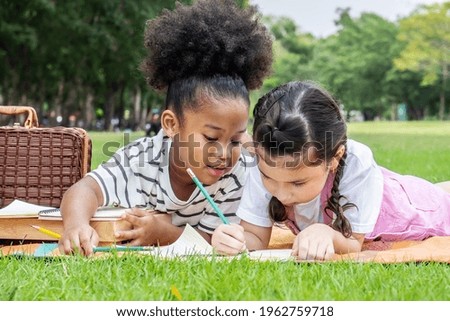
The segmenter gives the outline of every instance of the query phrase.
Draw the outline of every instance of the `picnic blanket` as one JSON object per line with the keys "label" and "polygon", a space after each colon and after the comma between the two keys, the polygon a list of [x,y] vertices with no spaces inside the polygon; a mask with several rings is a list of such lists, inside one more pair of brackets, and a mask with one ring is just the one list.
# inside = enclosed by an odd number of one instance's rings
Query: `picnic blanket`
{"label": "picnic blanket", "polygon": [[[336,254],[332,260],[337,261],[371,262],[384,263],[421,262],[439,262],[450,263],[450,236],[440,237],[435,236],[422,241],[402,241],[394,242],[374,241],[364,242],[361,252],[340,255]],[[277,249],[283,249],[292,248],[292,246],[295,236],[290,230],[274,226],[272,233],[271,240],[268,248]]]}
{"label": "picnic blanket", "polygon": [[[437,262],[450,263],[450,236],[445,237],[432,237],[422,241],[408,241],[390,242],[376,241],[364,243],[363,248],[361,252],[340,255],[336,254],[332,260],[337,261],[367,262],[386,263],[421,262]],[[0,256],[5,255],[27,255],[37,257],[52,257],[61,256],[56,243],[31,243],[27,244],[8,246],[4,246],[0,248]],[[273,250],[281,249],[290,249],[295,236],[288,230],[276,227],[274,227],[269,248]]]}

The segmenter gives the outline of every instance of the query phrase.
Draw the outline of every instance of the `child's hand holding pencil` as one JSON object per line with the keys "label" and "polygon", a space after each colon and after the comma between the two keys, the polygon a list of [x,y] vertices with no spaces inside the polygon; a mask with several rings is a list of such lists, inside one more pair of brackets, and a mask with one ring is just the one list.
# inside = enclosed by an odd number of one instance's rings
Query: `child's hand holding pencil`
{"label": "child's hand holding pencil", "polygon": [[236,255],[247,251],[245,234],[243,226],[236,224],[223,224],[217,227],[212,236],[211,240],[211,244],[214,248],[217,253],[225,255]]}

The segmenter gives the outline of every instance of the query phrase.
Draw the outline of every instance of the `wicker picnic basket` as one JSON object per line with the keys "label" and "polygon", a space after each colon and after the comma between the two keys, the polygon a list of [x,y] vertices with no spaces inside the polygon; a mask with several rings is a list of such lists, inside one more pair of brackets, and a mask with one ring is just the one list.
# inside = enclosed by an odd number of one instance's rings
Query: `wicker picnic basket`
{"label": "wicker picnic basket", "polygon": [[59,207],[64,193],[68,188],[82,178],[90,169],[92,146],[91,141],[85,130],[78,128],[57,127],[47,128],[40,128],[35,108],[24,106],[0,106],[0,114],[11,115],[28,114],[22,126],[16,122],[13,126],[0,126],[0,208],[6,206],[15,199],[23,200],[31,203],[48,206]]}

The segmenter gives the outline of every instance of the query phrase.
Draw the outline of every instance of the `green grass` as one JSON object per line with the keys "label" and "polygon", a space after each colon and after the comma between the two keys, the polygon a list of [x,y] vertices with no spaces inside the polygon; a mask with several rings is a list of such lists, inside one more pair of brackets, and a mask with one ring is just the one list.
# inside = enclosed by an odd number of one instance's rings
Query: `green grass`
{"label": "green grass", "polygon": [[434,182],[450,180],[450,122],[431,122],[384,122],[362,123],[353,123],[349,124],[349,137],[364,143],[370,147],[378,164],[397,172],[404,174],[410,174],[421,177]]}
{"label": "green grass", "polygon": [[145,133],[142,131],[129,133],[125,132],[116,133],[104,132],[90,132],[89,135],[92,141],[92,155],[91,166],[93,170],[100,164],[105,161],[107,161],[118,148],[127,144],[132,141],[145,136]]}
{"label": "green grass", "polygon": [[[90,259],[76,256],[51,259],[42,259],[7,257],[0,258],[0,300],[101,300],[176,300],[170,290],[173,284],[180,292],[183,300],[215,300],[219,301],[238,300],[271,300],[275,301],[296,300],[435,300],[450,301],[450,265],[437,263],[401,264],[382,265],[378,264],[345,263],[299,264],[288,262],[254,262],[244,258],[230,261],[194,257],[187,260],[160,260],[150,257],[127,254],[121,257],[113,257],[105,259]],[[400,172],[417,175],[433,181],[450,180],[450,122],[388,123],[349,123],[349,136],[370,146],[379,164]],[[90,133],[94,143],[93,167],[108,158],[108,153],[119,146],[110,143],[115,141],[128,142],[122,134],[100,133]],[[141,137],[144,133],[135,133],[131,139]]]}
{"label": "green grass", "polygon": [[210,260],[194,257],[187,260],[158,260],[152,257],[141,257],[132,254],[108,259],[90,259],[75,257],[48,260],[27,258],[4,258],[0,260],[0,269],[4,276],[0,281],[0,300],[73,300],[80,301],[129,300],[133,301],[148,300],[177,300],[170,292],[172,284],[179,290],[183,300],[212,300],[216,301],[247,300],[269,300],[273,301],[298,300],[435,300],[450,300],[450,288],[448,278],[449,266],[442,264],[404,264],[390,265],[347,263],[309,264],[298,264],[291,262],[255,262],[247,259],[223,260]]}

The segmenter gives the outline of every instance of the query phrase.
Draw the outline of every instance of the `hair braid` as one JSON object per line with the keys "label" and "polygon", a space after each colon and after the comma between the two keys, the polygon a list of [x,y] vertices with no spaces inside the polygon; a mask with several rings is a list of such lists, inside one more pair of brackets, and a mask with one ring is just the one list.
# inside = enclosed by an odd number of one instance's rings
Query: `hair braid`
{"label": "hair braid", "polygon": [[340,231],[344,236],[348,238],[352,235],[352,230],[351,225],[348,220],[344,215],[344,211],[351,207],[356,206],[355,204],[348,202],[343,205],[339,204],[341,199],[346,199],[346,197],[341,194],[339,190],[339,186],[341,178],[342,178],[345,164],[345,160],[347,156],[347,151],[345,151],[342,157],[339,162],[334,179],[330,197],[327,201],[327,205],[324,210],[326,215],[330,215],[329,210],[333,213],[336,214],[336,218],[333,223],[332,226],[335,230]]}

